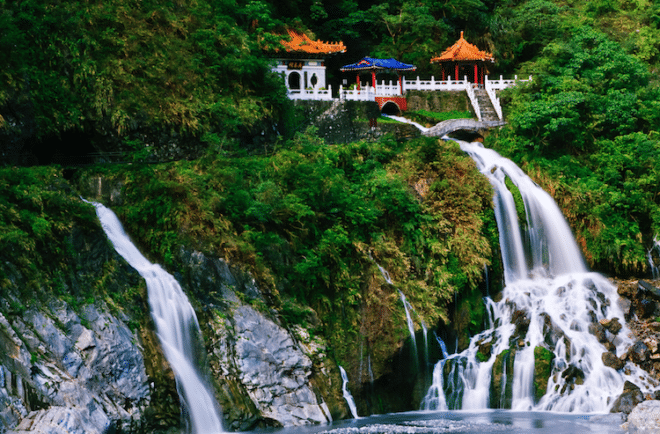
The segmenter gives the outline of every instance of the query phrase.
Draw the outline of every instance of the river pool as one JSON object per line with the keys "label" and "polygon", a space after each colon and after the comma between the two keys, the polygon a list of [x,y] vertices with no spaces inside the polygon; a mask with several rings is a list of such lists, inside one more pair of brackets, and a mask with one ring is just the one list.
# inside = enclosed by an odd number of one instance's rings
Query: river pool
{"label": "river pool", "polygon": [[517,412],[506,410],[487,410],[478,412],[466,411],[408,412],[364,417],[357,419],[337,421],[331,424],[277,429],[263,429],[250,432],[252,433],[301,434],[391,434],[472,433],[543,434],[583,434],[587,433],[610,434],[622,434],[626,432],[620,427],[622,420],[619,414],[600,415],[527,411]]}

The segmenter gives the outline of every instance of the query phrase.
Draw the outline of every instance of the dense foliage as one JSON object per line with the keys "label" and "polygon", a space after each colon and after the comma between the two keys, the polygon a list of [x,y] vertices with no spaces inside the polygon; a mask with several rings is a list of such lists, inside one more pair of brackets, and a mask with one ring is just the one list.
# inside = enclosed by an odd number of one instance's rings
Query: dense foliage
{"label": "dense foliage", "polygon": [[[323,328],[341,359],[358,361],[360,344],[370,346],[374,356],[385,360],[405,329],[398,291],[386,284],[377,266],[388,270],[397,288],[404,292],[420,317],[428,324],[450,321],[448,307],[457,293],[477,287],[485,265],[490,264],[497,241],[490,202],[492,191],[487,181],[478,174],[471,159],[463,154],[455,143],[426,138],[402,143],[387,137],[379,141],[328,146],[313,135],[301,133],[270,156],[230,158],[215,155],[193,162],[120,168],[104,175],[125,181],[124,194],[126,205],[116,209],[129,231],[147,251],[156,252],[165,264],[176,267],[178,248],[183,244],[250,266],[290,322],[305,321],[303,306],[311,306],[323,320]],[[368,342],[358,340],[358,331]]]}
{"label": "dense foliage", "polygon": [[[338,67],[370,54],[415,63],[421,76],[435,73],[428,60],[455,41],[462,30],[469,41],[495,54],[497,61],[490,74],[533,74],[534,82],[501,94],[509,126],[486,142],[517,162],[559,201],[591,265],[614,274],[643,273],[646,269],[646,248],[660,229],[660,111],[656,72],[660,59],[660,6],[653,1],[449,0],[312,0],[88,1],[0,0],[0,132],[18,131],[32,141],[82,130],[91,139],[115,134],[134,150],[130,165],[84,170],[124,181],[124,206],[117,210],[140,246],[174,269],[181,244],[242,264],[256,275],[286,320],[323,330],[333,343],[338,358],[358,363],[364,343],[379,368],[405,333],[397,289],[402,290],[427,325],[452,320],[448,307],[454,301],[466,311],[480,310],[478,287],[484,266],[496,260],[497,236],[490,206],[490,187],[454,144],[424,139],[401,143],[392,139],[327,146],[312,131],[271,141],[260,156],[245,156],[236,137],[260,134],[263,120],[282,126],[292,110],[279,77],[273,75],[263,48],[275,48],[285,27],[295,27],[328,41],[344,40],[348,51],[327,61],[330,80],[339,80]],[[59,168],[36,168],[32,170],[4,169],[0,174],[0,254],[38,286],[40,280],[50,282],[68,265],[58,265],[58,255],[70,248],[66,241],[71,221],[89,225],[91,209],[66,194]],[[149,137],[128,134],[145,126],[179,140],[191,137],[209,146],[203,159],[154,165],[141,164]],[[385,284],[377,265],[389,270],[396,287]],[[477,316],[464,320],[471,333],[480,328]],[[324,318],[320,326],[309,318],[308,305]],[[419,121],[437,121],[432,113],[418,113]]]}
{"label": "dense foliage", "polygon": [[263,56],[260,43],[274,38],[264,29],[251,29],[254,9],[230,0],[208,0],[191,2],[161,1],[56,2],[40,0],[6,1],[0,2],[0,93],[0,127],[32,131],[36,138],[77,130],[92,133],[108,128],[121,136],[139,126],[202,135],[206,133],[231,132],[246,128],[281,111],[284,98],[278,79],[269,72],[268,59]]}
{"label": "dense foliage", "polygon": [[[537,57],[526,68],[539,71],[531,85],[511,91],[508,105],[510,128],[493,142],[498,149],[523,165],[559,202],[572,225],[590,263],[598,269],[622,275],[647,271],[647,251],[655,234],[660,231],[660,154],[658,104],[660,93],[643,56],[631,54],[623,46],[593,27],[580,24],[570,37],[556,37],[548,41]],[[562,24],[567,27],[570,22],[566,17]]]}

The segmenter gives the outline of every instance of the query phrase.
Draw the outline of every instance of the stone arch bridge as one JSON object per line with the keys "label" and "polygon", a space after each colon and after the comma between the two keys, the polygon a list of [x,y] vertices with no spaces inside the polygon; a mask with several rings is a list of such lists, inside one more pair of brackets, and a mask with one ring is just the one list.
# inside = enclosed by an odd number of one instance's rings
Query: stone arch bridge
{"label": "stone arch bridge", "polygon": [[480,121],[472,119],[451,119],[449,120],[443,121],[423,132],[424,136],[442,137],[450,133],[461,130],[476,133],[481,133],[485,130],[505,125],[507,122],[499,121]]}

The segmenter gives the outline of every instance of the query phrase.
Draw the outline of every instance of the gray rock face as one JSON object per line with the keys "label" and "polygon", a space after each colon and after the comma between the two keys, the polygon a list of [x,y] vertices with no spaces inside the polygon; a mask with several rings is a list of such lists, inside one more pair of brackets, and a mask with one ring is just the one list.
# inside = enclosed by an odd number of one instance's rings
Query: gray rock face
{"label": "gray rock face", "polygon": [[628,434],[660,434],[660,401],[654,400],[649,401],[645,401],[636,406],[628,417],[628,422],[623,427],[628,429]]}
{"label": "gray rock face", "polygon": [[54,301],[45,309],[29,308],[22,318],[13,318],[11,323],[0,313],[0,332],[6,356],[0,358],[0,425],[11,429],[8,433],[102,433],[111,426],[118,428],[135,424],[141,417],[141,413],[150,396],[143,358],[137,337],[123,321],[94,305],[83,306],[80,317],[64,301]]}
{"label": "gray rock face", "polygon": [[639,388],[639,387],[627,380],[624,385],[624,389],[622,394],[617,399],[614,403],[610,411],[612,413],[619,413],[630,414],[637,404],[643,401],[644,397]]}
{"label": "gray rock face", "polygon": [[234,326],[236,334],[235,351],[236,363],[241,379],[253,401],[264,416],[279,421],[284,426],[326,422],[331,420],[328,409],[320,406],[307,381],[311,375],[312,362],[300,349],[286,331],[250,307],[243,305],[236,309],[234,317]]}
{"label": "gray rock face", "polygon": [[[206,309],[205,318],[200,318],[200,325],[205,335],[212,375],[218,384],[218,392],[228,428],[243,430],[249,429],[260,421],[270,425],[287,426],[326,422],[333,419],[326,400],[333,401],[332,393],[336,391],[341,402],[341,381],[337,373],[337,384],[333,383],[331,371],[323,363],[325,345],[310,342],[309,336],[302,336],[294,330],[288,330],[278,323],[272,312],[259,311],[245,302],[251,299],[256,305],[265,306],[265,297],[248,274],[232,269],[224,260],[208,258],[198,252],[182,252],[181,256],[187,268],[186,285],[201,299],[205,299]],[[314,386],[313,372],[318,375],[317,382],[326,386],[324,393]],[[215,293],[215,299],[208,296]]]}

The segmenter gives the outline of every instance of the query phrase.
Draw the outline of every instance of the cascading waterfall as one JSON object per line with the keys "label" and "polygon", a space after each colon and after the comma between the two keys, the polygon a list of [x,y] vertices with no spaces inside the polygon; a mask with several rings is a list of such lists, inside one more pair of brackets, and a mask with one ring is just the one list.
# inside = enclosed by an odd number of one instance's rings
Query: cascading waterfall
{"label": "cascading waterfall", "polygon": [[652,247],[647,251],[647,257],[651,271],[652,277],[654,279],[660,279],[660,259],[656,259],[660,257],[660,241],[657,236],[654,239],[654,243]]}
{"label": "cascading waterfall", "polygon": [[401,122],[410,124],[414,126],[420,130],[420,131],[425,132],[429,130],[429,128],[427,128],[418,123],[415,122],[403,117],[394,115],[381,114],[381,116],[395,120]]}
{"label": "cascading waterfall", "polygon": [[343,396],[347,403],[354,419],[359,418],[355,402],[350,392],[347,387],[348,385],[348,377],[346,372],[342,366],[339,366],[339,368],[343,383],[342,384],[342,388]]}
{"label": "cascading waterfall", "polygon": [[94,203],[97,215],[107,236],[117,251],[146,281],[151,314],[156,325],[157,333],[166,357],[175,374],[183,413],[187,415],[188,430],[194,434],[215,434],[223,432],[218,406],[198,366],[199,361],[205,358],[199,325],[194,311],[188,299],[176,280],[158,265],[150,263],[138,250],[129,239],[116,215],[102,204]]}
{"label": "cascading waterfall", "polygon": [[[562,214],[552,198],[529,178],[512,162],[480,144],[457,141],[463,151],[469,154],[494,187],[494,206],[499,231],[505,281],[501,302],[485,299],[492,327],[472,338],[469,347],[459,354],[453,354],[438,362],[434,371],[434,381],[424,401],[423,408],[430,408],[427,404],[433,402],[437,409],[443,406],[437,390],[445,390],[446,407],[453,409],[511,408],[517,410],[545,410],[569,412],[606,412],[622,392],[624,380],[631,380],[646,392],[652,388],[646,373],[628,361],[623,374],[604,365],[601,356],[607,349],[589,330],[597,327],[599,321],[617,318],[623,323],[623,313],[616,303],[618,296],[613,285],[601,275],[588,272],[580,251]],[[616,336],[606,331],[606,337],[619,356],[631,345],[626,324]],[[523,200],[526,221],[520,223],[514,197],[506,185],[507,178],[515,185]],[[535,364],[544,356],[550,375],[546,388],[539,386],[539,378],[535,378]]]}
{"label": "cascading waterfall", "polygon": [[[411,338],[413,349],[415,356],[415,363],[417,363],[417,357],[418,351],[414,323],[411,312],[415,312],[412,306],[407,300],[404,294],[401,290],[397,289],[405,311],[407,325]],[[420,318],[420,322],[424,339],[424,361],[428,364],[428,332],[425,324]],[[383,277],[388,284],[393,285],[389,272],[381,266],[377,265]]]}

